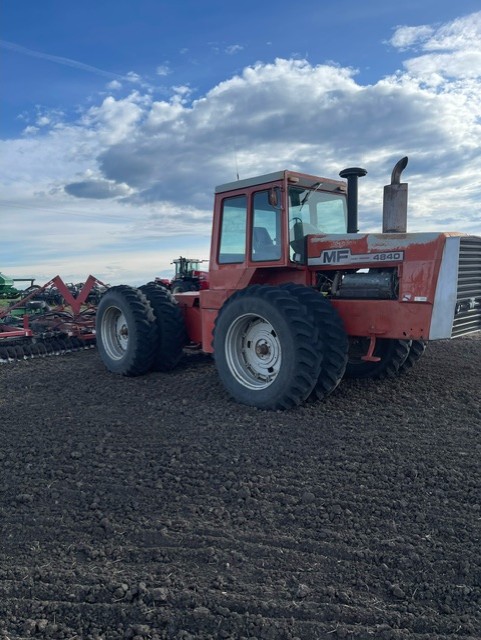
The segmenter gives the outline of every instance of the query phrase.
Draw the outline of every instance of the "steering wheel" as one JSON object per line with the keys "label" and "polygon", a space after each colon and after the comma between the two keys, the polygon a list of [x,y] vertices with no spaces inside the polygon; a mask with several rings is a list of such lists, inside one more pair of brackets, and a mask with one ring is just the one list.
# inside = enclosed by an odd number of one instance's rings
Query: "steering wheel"
{"label": "steering wheel", "polygon": [[[305,222],[304,223],[300,217],[293,217],[291,220],[293,224],[290,229],[290,236],[294,241],[309,234],[316,234],[320,233],[319,229],[310,223]],[[295,233],[300,229],[301,233]]]}

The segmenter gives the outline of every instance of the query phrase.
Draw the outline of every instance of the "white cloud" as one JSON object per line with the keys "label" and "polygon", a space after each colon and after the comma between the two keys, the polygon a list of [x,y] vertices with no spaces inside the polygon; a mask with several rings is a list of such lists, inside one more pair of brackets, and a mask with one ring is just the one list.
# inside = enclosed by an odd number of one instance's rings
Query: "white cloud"
{"label": "white cloud", "polygon": [[427,41],[425,45],[425,50],[449,50],[453,51],[464,50],[468,48],[479,49],[479,41],[481,34],[481,11],[469,15],[458,18],[451,22],[440,26]]}
{"label": "white cloud", "polygon": [[181,85],[172,87],[174,94],[179,94],[177,95],[185,96],[189,95],[192,91],[190,87],[185,85]]}
{"label": "white cloud", "polygon": [[[481,102],[479,37],[481,12],[445,25],[397,28],[390,44],[407,51],[403,70],[365,86],[358,82],[356,70],[331,63],[318,65],[295,59],[278,59],[270,63],[259,62],[222,82],[193,102],[189,85],[173,86],[171,99],[160,101],[140,89],[123,98],[107,97],[82,113],[76,123],[39,111],[20,139],[5,141],[0,153],[5,165],[0,174],[4,210],[16,215],[0,219],[0,234],[4,240],[3,271],[15,266],[15,275],[53,275],[58,272],[72,280],[84,279],[89,272],[111,281],[150,279],[176,256],[190,252],[207,259],[214,186],[235,179],[238,169],[242,177],[288,168],[336,177],[340,169],[354,165],[365,166],[369,172],[359,185],[361,226],[367,230],[380,229],[382,186],[388,181],[393,164],[404,154],[411,158],[403,178],[410,183],[410,230],[456,230],[481,233],[480,198],[475,177],[481,173]],[[18,237],[18,219],[25,231]],[[131,74],[132,81],[142,82],[137,74]]]}
{"label": "white cloud", "polygon": [[37,133],[39,129],[39,127],[31,125],[28,126],[24,128],[22,133],[25,135],[31,135]]}
{"label": "white cloud", "polygon": [[111,90],[118,90],[122,88],[122,84],[118,81],[117,80],[113,80],[107,84],[107,88]]}
{"label": "white cloud", "polygon": [[426,25],[413,27],[411,26],[402,26],[397,28],[390,41],[391,45],[402,50],[405,50],[417,44],[422,43],[428,39],[433,34],[433,27]]}
{"label": "white cloud", "polygon": [[157,66],[156,71],[157,75],[162,76],[166,76],[168,75],[172,72],[168,63],[164,63],[164,64]]}
{"label": "white cloud", "polygon": [[144,114],[144,105],[149,104],[150,98],[143,96],[136,92],[123,99],[117,100],[111,96],[105,98],[99,107],[92,107],[84,116],[82,120],[83,126],[90,132],[95,128],[105,145],[113,145],[118,143],[130,134]]}
{"label": "white cloud", "polygon": [[52,123],[49,117],[44,115],[45,116],[40,116],[37,120],[36,124],[40,127],[46,126]]}
{"label": "white cloud", "polygon": [[448,77],[452,79],[477,78],[481,77],[481,50],[479,44],[481,40],[481,11],[434,28],[426,26],[418,27],[398,27],[390,42],[393,46],[406,50],[420,43],[420,48],[425,54],[404,61],[404,65],[408,72],[420,80],[425,81],[434,86],[442,83],[444,77]]}
{"label": "white cloud", "polygon": [[141,83],[142,79],[140,75],[132,71],[130,71],[126,74],[126,78],[129,82],[136,83]]}
{"label": "white cloud", "polygon": [[243,50],[245,48],[241,45],[237,44],[233,44],[226,47],[225,52],[229,55],[233,55]]}

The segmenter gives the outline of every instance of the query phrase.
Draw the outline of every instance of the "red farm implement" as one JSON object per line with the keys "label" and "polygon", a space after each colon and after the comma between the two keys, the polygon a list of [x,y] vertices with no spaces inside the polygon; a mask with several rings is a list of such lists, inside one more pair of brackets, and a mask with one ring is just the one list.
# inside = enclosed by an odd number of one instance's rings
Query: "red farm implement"
{"label": "red farm implement", "polygon": [[60,277],[56,276],[41,287],[32,286],[27,289],[21,299],[0,310],[0,362],[7,362],[39,356],[69,352],[91,347],[95,345],[95,321],[96,307],[101,294],[109,287],[91,275],[83,285],[66,285]]}

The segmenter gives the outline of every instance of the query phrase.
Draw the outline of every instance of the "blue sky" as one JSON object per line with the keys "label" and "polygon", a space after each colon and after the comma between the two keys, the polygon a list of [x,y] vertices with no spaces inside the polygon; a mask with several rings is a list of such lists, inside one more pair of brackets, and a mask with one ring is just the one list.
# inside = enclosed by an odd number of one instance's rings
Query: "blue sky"
{"label": "blue sky", "polygon": [[370,172],[360,185],[360,224],[366,232],[380,229],[382,186],[388,181],[393,163],[404,154],[411,159],[403,178],[410,183],[410,230],[457,230],[481,234],[481,88],[481,13],[478,1],[365,0],[276,2],[174,1],[127,1],[3,0],[0,33],[2,92],[0,175],[0,271],[15,276],[47,280],[58,273],[67,280],[84,280],[89,273],[111,283],[128,282],[136,284],[171,272],[170,262],[180,254],[207,259],[214,185],[233,180],[238,169],[242,178],[286,168],[335,177],[346,165],[362,165]]}

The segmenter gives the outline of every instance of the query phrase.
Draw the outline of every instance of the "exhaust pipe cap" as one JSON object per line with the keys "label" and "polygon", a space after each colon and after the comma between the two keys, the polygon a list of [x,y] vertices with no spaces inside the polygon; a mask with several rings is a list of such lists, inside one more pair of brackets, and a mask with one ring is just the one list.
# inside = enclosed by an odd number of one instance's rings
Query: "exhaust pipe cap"
{"label": "exhaust pipe cap", "polygon": [[339,177],[347,179],[347,233],[358,233],[358,178],[366,175],[368,170],[358,167],[351,167],[343,170],[339,173]]}

